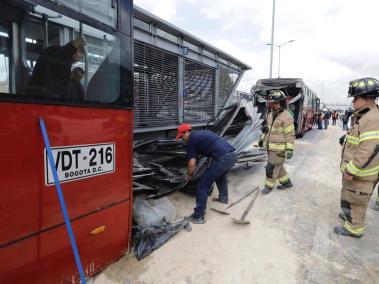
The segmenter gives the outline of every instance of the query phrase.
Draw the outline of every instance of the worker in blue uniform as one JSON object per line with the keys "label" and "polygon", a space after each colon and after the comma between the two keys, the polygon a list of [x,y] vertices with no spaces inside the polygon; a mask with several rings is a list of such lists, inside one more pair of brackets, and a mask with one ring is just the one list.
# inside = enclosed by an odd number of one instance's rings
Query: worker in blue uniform
{"label": "worker in blue uniform", "polygon": [[213,200],[226,204],[228,203],[227,173],[234,166],[236,159],[234,147],[225,140],[213,132],[208,130],[192,130],[191,124],[183,124],[178,127],[178,132],[176,139],[182,139],[187,143],[188,173],[188,179],[192,176],[196,167],[196,162],[199,155],[212,158],[212,162],[210,166],[199,179],[197,184],[196,199],[196,206],[193,214],[185,218],[195,224],[201,224],[205,223],[204,217],[206,209],[208,194],[215,181],[219,192],[219,197]]}

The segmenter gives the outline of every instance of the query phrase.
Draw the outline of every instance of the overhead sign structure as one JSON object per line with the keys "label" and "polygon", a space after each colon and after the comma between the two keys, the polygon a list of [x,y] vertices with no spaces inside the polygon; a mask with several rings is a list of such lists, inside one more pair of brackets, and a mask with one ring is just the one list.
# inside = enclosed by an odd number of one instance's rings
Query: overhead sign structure
{"label": "overhead sign structure", "polygon": [[[61,183],[87,178],[114,172],[115,170],[115,143],[107,143],[103,144],[83,145],[58,147],[51,148],[53,154],[55,166],[57,170],[58,176]],[[54,184],[54,178],[48,160],[46,148],[44,150],[45,179],[45,183],[48,187]]]}

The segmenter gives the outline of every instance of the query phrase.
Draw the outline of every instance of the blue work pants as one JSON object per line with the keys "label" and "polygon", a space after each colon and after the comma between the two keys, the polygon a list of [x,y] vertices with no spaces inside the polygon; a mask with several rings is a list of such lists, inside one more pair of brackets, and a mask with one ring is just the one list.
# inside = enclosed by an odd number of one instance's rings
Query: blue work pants
{"label": "blue work pants", "polygon": [[196,206],[194,209],[196,217],[202,217],[205,213],[207,200],[209,191],[213,183],[216,182],[219,192],[219,199],[226,202],[228,201],[227,173],[234,165],[236,161],[235,152],[226,153],[226,154],[220,158],[213,160],[211,165],[204,173],[200,178],[197,185],[196,200]]}

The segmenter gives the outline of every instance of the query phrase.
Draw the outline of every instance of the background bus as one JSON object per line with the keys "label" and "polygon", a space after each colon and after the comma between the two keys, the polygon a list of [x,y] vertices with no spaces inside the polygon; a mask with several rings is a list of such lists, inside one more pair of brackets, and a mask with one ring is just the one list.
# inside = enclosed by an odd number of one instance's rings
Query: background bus
{"label": "background bus", "polygon": [[[49,0],[11,1],[1,0],[0,19],[0,178],[1,182],[0,231],[0,283],[77,283],[79,278],[52,177],[46,158],[45,147],[38,121],[43,116],[49,136],[69,215],[86,276],[92,275],[118,259],[128,250],[131,230],[133,115],[133,55],[132,18],[133,4],[131,0],[99,0],[95,1]],[[43,70],[47,65],[39,64],[43,54],[49,54],[46,48],[53,46],[57,51],[82,35],[87,43],[85,47],[85,58],[72,65],[68,60],[69,68],[79,67],[86,73],[82,84],[85,91],[83,97],[61,95],[45,84],[42,89],[35,88],[30,92],[30,82],[38,65],[43,67],[41,74],[52,77],[55,69]],[[61,58],[48,57],[50,61],[62,66]],[[37,78],[42,82],[54,82],[49,78]]]}
{"label": "background bus", "polygon": [[267,115],[267,95],[269,90],[278,89],[283,91],[287,95],[288,110],[293,114],[295,125],[295,130],[297,137],[302,137],[305,131],[311,129],[314,123],[316,114],[320,109],[320,100],[314,92],[306,85],[302,79],[298,78],[279,78],[275,79],[261,79],[257,81],[256,85],[253,86],[252,92],[255,98],[255,102],[260,112],[266,117]]}

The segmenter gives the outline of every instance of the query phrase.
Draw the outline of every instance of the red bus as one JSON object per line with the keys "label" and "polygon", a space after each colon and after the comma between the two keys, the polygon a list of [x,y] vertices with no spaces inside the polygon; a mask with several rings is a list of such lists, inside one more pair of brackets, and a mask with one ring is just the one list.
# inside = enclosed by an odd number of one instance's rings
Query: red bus
{"label": "red bus", "polygon": [[311,129],[314,123],[316,114],[320,109],[320,100],[314,92],[306,85],[302,79],[298,78],[278,78],[274,79],[260,79],[252,89],[252,93],[254,94],[256,104],[257,104],[260,112],[264,114],[267,113],[267,95],[269,90],[278,89],[284,92],[287,96],[288,110],[294,116],[295,132],[297,137],[302,137],[305,131]]}
{"label": "red bus", "polygon": [[[94,1],[76,0],[1,0],[0,19],[0,200],[0,283],[76,283],[80,281],[59,201],[51,170],[47,160],[46,149],[38,120],[41,116],[45,123],[62,189],[84,272],[87,277],[94,274],[118,259],[128,251],[130,242],[132,199],[133,89],[133,63],[132,0],[100,0]],[[75,63],[72,56],[63,62],[58,50],[69,47],[76,52],[80,49],[84,57]],[[86,45],[72,49],[73,39],[84,38]],[[69,71],[57,78],[54,65]],[[75,68],[85,75],[80,83],[73,74]],[[41,70],[38,80],[43,85],[31,85],[32,78],[36,79],[37,69]],[[63,93],[52,87],[58,80],[64,89]],[[73,96],[73,85],[83,92],[82,96]],[[51,56],[50,50],[56,50],[55,57]]]}

